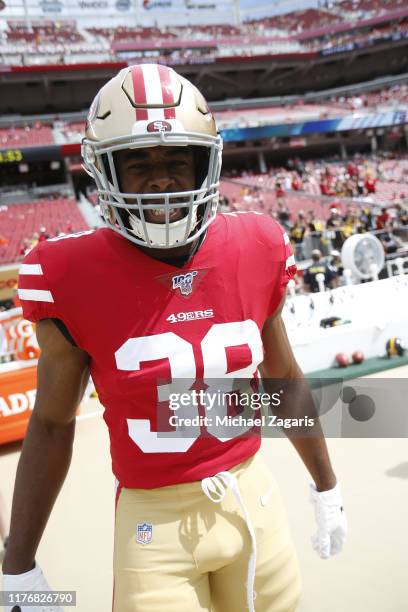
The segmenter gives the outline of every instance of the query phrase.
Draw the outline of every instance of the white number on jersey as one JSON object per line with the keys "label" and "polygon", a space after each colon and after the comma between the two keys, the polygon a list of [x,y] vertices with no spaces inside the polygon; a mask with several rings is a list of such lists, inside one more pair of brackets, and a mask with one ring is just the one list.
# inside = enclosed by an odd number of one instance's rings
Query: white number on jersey
{"label": "white number on jersey", "polygon": [[[263,347],[260,332],[255,322],[249,319],[245,321],[215,324],[210,328],[201,343],[201,348],[204,365],[204,382],[210,390],[228,393],[232,391],[235,378],[251,378],[263,359]],[[196,377],[196,365],[192,344],[172,332],[167,332],[150,336],[128,339],[115,353],[116,364],[119,370],[132,371],[139,370],[142,362],[169,358],[172,383],[158,386],[158,398],[160,402],[169,400],[171,394],[179,394],[188,392]],[[186,452],[200,436],[199,426],[189,428],[188,432],[178,430],[165,434],[151,431],[151,424],[147,419],[127,419],[129,436],[144,453],[155,453]],[[235,371],[228,372],[226,348],[247,344],[253,357],[249,366]],[[198,415],[198,407],[190,406],[178,408],[177,414],[181,418],[191,418]],[[228,439],[217,435],[217,427],[208,427],[209,432],[222,442]],[[236,437],[246,430],[234,431]],[[216,388],[211,381],[218,378]]]}

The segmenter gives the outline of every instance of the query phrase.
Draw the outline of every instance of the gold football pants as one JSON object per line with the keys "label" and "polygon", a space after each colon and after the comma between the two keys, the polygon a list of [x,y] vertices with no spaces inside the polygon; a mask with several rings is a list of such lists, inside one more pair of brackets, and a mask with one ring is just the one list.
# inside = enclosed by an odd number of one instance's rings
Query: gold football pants
{"label": "gold football pants", "polygon": [[[242,511],[230,488],[221,503],[214,503],[203,493],[200,481],[150,490],[122,488],[118,497],[115,525],[114,572],[114,612],[248,612],[247,599],[247,584],[248,562],[252,549],[252,543]],[[296,609],[300,595],[300,580],[297,560],[280,494],[272,476],[258,454],[228,471],[236,477],[241,495],[255,532],[257,549],[254,591],[255,612],[292,612]]]}

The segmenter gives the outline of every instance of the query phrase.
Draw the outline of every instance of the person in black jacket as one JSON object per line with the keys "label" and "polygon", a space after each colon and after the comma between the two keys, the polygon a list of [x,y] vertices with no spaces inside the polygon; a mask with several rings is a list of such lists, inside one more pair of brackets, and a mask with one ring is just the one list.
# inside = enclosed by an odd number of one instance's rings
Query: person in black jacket
{"label": "person in black jacket", "polygon": [[312,252],[312,265],[308,267],[304,274],[303,279],[305,292],[319,292],[319,287],[317,279],[317,275],[320,273],[324,275],[324,283],[327,288],[334,288],[336,285],[336,274],[330,267],[322,257],[321,251],[315,248]]}

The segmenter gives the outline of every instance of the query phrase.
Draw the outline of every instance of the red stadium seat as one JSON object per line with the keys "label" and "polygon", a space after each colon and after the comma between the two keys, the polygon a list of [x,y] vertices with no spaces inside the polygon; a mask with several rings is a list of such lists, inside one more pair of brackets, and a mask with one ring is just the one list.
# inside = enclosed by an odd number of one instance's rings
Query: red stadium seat
{"label": "red stadium seat", "polygon": [[4,244],[0,244],[0,264],[12,263],[22,259],[24,254],[20,251],[24,248],[24,240],[31,240],[34,233],[39,233],[42,227],[46,227],[46,232],[51,238],[62,232],[67,232],[69,225],[74,232],[89,229],[80,212],[75,200],[71,198],[61,198],[59,199],[43,199],[20,204],[14,204],[0,211],[0,237],[4,239]]}

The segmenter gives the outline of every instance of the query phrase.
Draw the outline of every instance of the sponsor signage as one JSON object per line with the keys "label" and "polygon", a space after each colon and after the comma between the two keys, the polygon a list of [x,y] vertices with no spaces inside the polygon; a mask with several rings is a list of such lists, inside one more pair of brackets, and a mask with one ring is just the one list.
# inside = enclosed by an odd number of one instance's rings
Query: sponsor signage
{"label": "sponsor signage", "polygon": [[44,13],[53,14],[63,13],[62,12],[64,7],[63,3],[59,0],[42,0],[38,3],[41,9]]}
{"label": "sponsor signage", "polygon": [[18,440],[24,437],[28,423],[29,418],[33,409],[36,392],[36,365],[30,365],[27,367],[17,367],[12,370],[7,370],[6,366],[0,366],[0,445],[6,443]]}
{"label": "sponsor signage", "polygon": [[221,129],[220,134],[225,142],[234,142],[250,140],[258,140],[263,138],[282,137],[295,137],[298,143],[300,138],[310,134],[337,132],[394,126],[408,124],[408,112],[404,110],[394,110],[381,113],[360,114],[354,113],[341,118],[325,119],[298,123],[288,124],[267,125],[260,127]]}
{"label": "sponsor signage", "polygon": [[[19,265],[12,265],[0,268],[0,301],[12,299],[15,294],[15,289],[17,285]],[[0,244],[3,240],[5,245],[8,243],[8,236],[0,236]],[[1,326],[1,319],[0,324]]]}

